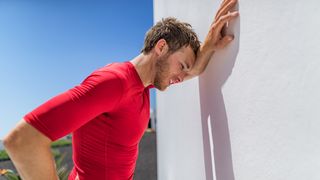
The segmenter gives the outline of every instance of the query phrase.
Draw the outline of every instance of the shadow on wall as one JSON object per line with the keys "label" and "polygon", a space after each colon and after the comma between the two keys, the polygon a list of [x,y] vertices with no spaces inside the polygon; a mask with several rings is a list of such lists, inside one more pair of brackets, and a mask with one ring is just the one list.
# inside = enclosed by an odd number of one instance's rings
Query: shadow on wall
{"label": "shadow on wall", "polygon": [[[229,26],[227,29],[227,34],[234,34],[234,40],[223,50],[216,53],[203,74],[199,77],[201,114],[203,135],[205,167],[206,175],[207,180],[235,180],[233,169],[231,147],[227,115],[224,101],[222,93],[222,87],[223,85],[231,74],[239,50],[240,28],[240,16],[236,20],[229,22]],[[239,5],[234,9],[239,9]]]}

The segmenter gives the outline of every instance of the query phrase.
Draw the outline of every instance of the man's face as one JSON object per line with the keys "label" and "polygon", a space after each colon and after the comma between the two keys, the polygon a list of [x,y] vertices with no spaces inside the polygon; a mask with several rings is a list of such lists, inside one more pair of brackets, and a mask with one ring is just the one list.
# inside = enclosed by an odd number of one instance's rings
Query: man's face
{"label": "man's face", "polygon": [[166,54],[159,57],[156,62],[156,73],[154,81],[154,86],[158,89],[162,91],[163,91],[169,86],[172,84],[178,83],[183,81],[188,72],[190,71],[193,66],[195,62],[195,55],[191,47],[187,46],[188,47],[183,47],[181,48],[177,51],[171,54],[166,53]]}

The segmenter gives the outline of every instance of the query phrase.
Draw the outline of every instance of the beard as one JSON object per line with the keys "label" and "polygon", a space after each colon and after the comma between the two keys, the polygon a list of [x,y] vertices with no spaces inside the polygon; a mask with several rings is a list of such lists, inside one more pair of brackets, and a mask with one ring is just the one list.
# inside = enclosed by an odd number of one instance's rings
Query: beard
{"label": "beard", "polygon": [[156,62],[156,73],[154,81],[154,84],[155,88],[159,89],[160,91],[164,91],[167,87],[168,85],[166,80],[165,82],[166,77],[170,76],[169,75],[169,65],[168,61],[169,53],[168,53],[163,56],[158,58]]}

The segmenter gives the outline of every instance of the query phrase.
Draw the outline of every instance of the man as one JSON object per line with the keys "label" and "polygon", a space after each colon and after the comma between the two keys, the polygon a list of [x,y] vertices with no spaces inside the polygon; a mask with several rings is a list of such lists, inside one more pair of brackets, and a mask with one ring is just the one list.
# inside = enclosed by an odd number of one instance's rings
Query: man
{"label": "man", "polygon": [[113,180],[132,179],[138,154],[138,144],[149,121],[149,88],[154,87],[162,91],[172,84],[178,83],[196,76],[203,72],[214,52],[224,47],[232,41],[233,36],[224,34],[222,30],[227,22],[238,16],[238,11],[230,12],[237,2],[230,0],[223,0],[204,42],[201,46],[196,35],[189,24],[180,22],[173,18],[166,18],[159,22],[147,32],[142,53],[130,61],[122,63],[112,63],[96,70],[91,74],[80,84],[54,97],[24,116],[18,124],[4,139],[4,144],[7,151],[22,178],[26,180],[41,179],[54,180],[58,179],[53,158],[50,149],[50,143],[72,132],[73,136],[73,155],[74,167],[68,179],[108,179]]}

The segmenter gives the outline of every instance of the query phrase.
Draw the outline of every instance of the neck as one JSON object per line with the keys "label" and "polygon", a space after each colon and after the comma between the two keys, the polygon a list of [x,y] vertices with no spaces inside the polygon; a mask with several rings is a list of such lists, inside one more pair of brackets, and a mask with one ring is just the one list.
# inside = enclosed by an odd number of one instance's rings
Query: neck
{"label": "neck", "polygon": [[132,60],[130,61],[134,66],[139,75],[141,80],[142,80],[144,86],[146,87],[154,83],[154,79],[156,71],[155,70],[155,59],[152,54],[153,53],[146,54],[148,55],[141,54],[137,56]]}

